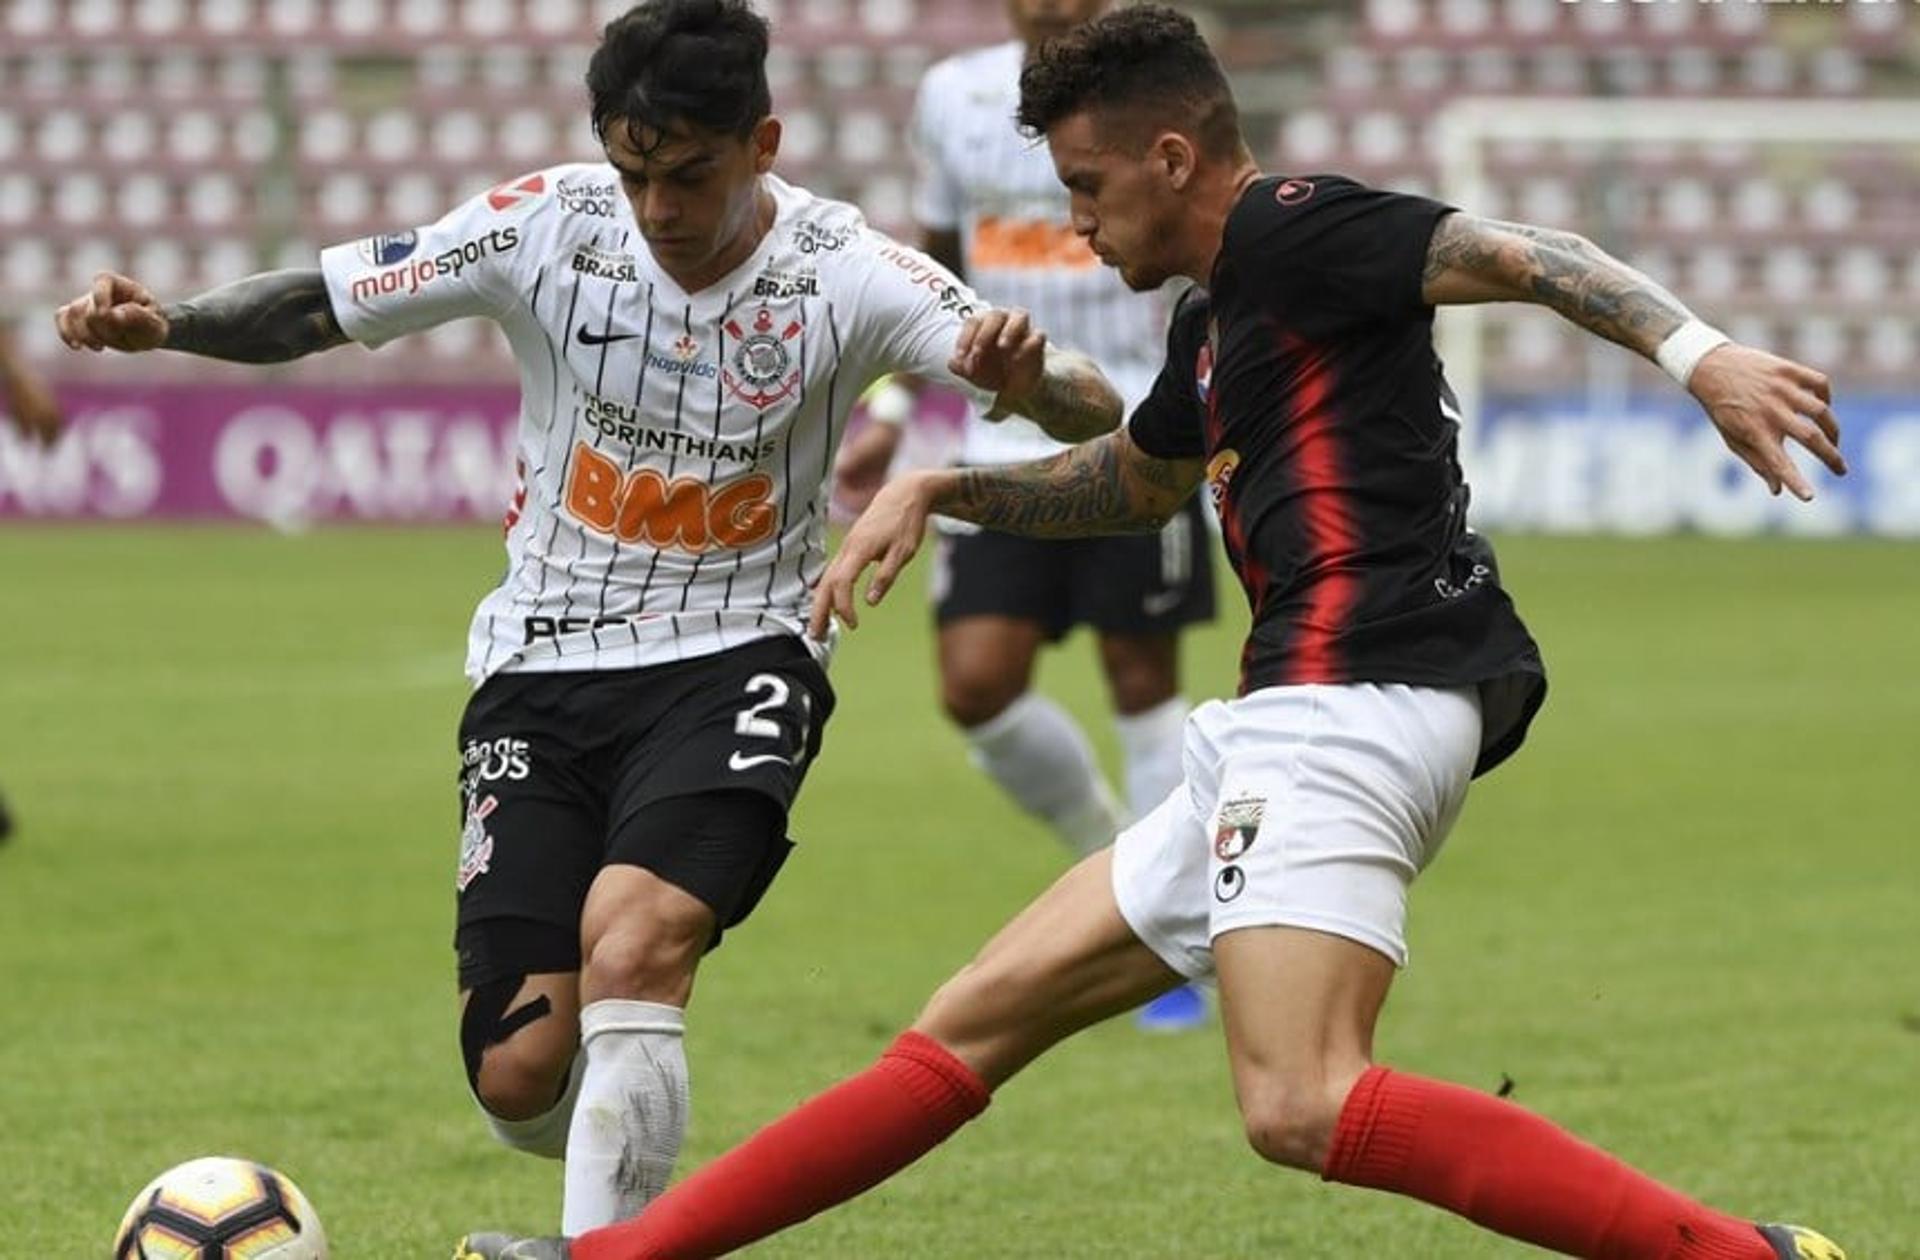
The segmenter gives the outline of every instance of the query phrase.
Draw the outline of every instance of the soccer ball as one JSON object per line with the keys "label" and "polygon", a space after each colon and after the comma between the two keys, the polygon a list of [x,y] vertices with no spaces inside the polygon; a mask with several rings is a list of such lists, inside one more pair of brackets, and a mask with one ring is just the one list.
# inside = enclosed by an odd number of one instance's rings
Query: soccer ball
{"label": "soccer ball", "polygon": [[237,1158],[207,1157],[189,1161],[162,1173],[137,1194],[119,1226],[113,1252],[114,1260],[326,1260],[328,1249],[321,1223],[304,1194],[284,1175],[264,1165]]}

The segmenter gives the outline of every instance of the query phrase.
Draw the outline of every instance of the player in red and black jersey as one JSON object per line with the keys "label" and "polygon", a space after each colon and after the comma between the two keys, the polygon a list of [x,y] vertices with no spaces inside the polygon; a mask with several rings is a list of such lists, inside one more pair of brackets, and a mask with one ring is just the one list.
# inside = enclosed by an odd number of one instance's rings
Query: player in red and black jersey
{"label": "player in red and black jersey", "polygon": [[1155,528],[1208,480],[1255,617],[1238,698],[1202,705],[1187,723],[1184,785],[1107,849],[1083,861],[990,941],[871,1068],[799,1108],[662,1196],[632,1222],[564,1240],[525,1240],[480,1251],[530,1260],[685,1260],[722,1254],[860,1192],[912,1161],[981,1111],[993,1090],[1058,1041],[1186,978],[1216,975],[1236,1092],[1251,1145],[1272,1162],[1434,1203],[1509,1237],[1594,1260],[1844,1260],[1838,1246],[1804,1227],[1756,1224],[1694,1202],[1505,1100],[1376,1065],[1373,1027],[1404,953],[1405,894],[1452,827],[1471,779],[1515,751],[1545,692],[1538,652],[1499,584],[1490,548],[1468,529],[1453,409],[1430,338],[1435,305],[1502,300],[1534,302],[1659,363],[1692,393],[1731,446],[1774,491],[1812,492],[1784,451],[1792,439],[1843,473],[1825,376],[1725,339],[1652,282],[1574,234],[1482,220],[1429,200],[1375,191],[1334,176],[1265,177],[1251,160],[1223,74],[1187,17],[1151,3],[1117,11],[1049,44],[1022,76],[1021,122],[1046,138],[1082,235],[1138,289],[1182,274],[1207,286],[1177,312],[1160,381],[1126,429],[1031,464],[917,473],[881,491],[822,580],[812,630],[823,633],[830,611],[853,625],[861,575],[879,565],[864,600],[878,601],[916,550],[931,513],[1043,538]]}

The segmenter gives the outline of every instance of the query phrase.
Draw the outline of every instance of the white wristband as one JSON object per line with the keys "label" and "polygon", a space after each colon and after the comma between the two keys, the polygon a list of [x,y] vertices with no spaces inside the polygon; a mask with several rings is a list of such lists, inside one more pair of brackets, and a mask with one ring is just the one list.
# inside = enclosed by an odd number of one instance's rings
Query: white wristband
{"label": "white wristband", "polygon": [[1688,386],[1692,374],[1698,364],[1708,353],[1731,340],[1727,335],[1697,318],[1691,318],[1662,341],[1655,353],[1656,361],[1665,372],[1684,388]]}
{"label": "white wristband", "polygon": [[915,407],[916,398],[912,392],[895,382],[888,380],[875,387],[864,400],[867,417],[874,422],[895,426],[900,426],[910,419]]}

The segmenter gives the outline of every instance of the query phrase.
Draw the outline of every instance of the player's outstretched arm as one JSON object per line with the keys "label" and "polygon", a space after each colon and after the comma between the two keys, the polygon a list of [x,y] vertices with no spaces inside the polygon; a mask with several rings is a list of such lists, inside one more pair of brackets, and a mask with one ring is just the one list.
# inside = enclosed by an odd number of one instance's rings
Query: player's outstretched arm
{"label": "player's outstretched arm", "polygon": [[1028,312],[1016,308],[987,310],[967,317],[948,368],[957,376],[996,394],[996,405],[988,417],[995,419],[1011,412],[1028,417],[1059,442],[1082,442],[1114,430],[1123,419],[1124,402],[1091,359],[1084,355],[1049,345],[1045,333],[1033,327]]}
{"label": "player's outstretched arm", "polygon": [[859,624],[855,590],[868,567],[878,566],[863,598],[868,605],[878,604],[919,548],[930,515],[946,515],[1011,533],[1056,538],[1157,530],[1179,510],[1205,476],[1203,460],[1163,460],[1141,451],[1124,428],[1043,460],[997,467],[946,469],[909,474],[886,485],[851,529],[816,590],[810,625],[815,638],[824,638],[833,615],[852,628]]}
{"label": "player's outstretched arm", "polygon": [[1481,218],[1456,212],[1440,220],[1428,247],[1421,296],[1433,306],[1519,300],[1550,307],[1575,324],[1656,362],[1699,400],[1727,444],[1777,495],[1784,485],[1802,500],[1812,499],[1812,488],[1784,450],[1791,437],[1837,474],[1845,473],[1828,377],[1813,368],[1730,341],[1696,318],[1672,293],[1576,233]]}
{"label": "player's outstretched arm", "polygon": [[251,276],[185,301],[163,306],[145,286],[125,276],[104,272],[97,276],[90,292],[58,309],[55,318],[59,334],[70,348],[136,353],[165,348],[222,360],[250,363],[282,363],[347,342],[334,314],[320,269],[278,271]]}

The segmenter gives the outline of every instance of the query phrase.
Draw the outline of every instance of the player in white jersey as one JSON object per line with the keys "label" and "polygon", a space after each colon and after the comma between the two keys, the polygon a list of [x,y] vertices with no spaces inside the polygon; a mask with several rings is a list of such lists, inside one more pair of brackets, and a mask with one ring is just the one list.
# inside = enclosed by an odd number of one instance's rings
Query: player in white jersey
{"label": "player in white jersey", "polygon": [[[1180,782],[1182,726],[1189,710],[1179,684],[1178,631],[1213,616],[1214,594],[1204,511],[1198,495],[1158,533],[1066,540],[1027,538],[944,521],[934,568],[942,706],[969,740],[972,757],[1022,808],[1046,822],[1077,857],[1109,844],[1127,817],[1146,815]],[[1013,123],[1020,71],[1040,44],[1098,15],[1107,0],[1006,0],[1016,39],[950,57],[929,69],[919,89],[912,136],[917,178],[914,204],[924,247],[992,303],[1029,309],[1036,322],[1091,354],[1132,407],[1145,397],[1161,364],[1167,310],[1157,295],[1132,292],[1071,228],[1068,199],[1043,148],[1020,134]],[[1125,761],[1126,810],[1113,799],[1084,730],[1060,705],[1030,688],[1036,654],[1080,623],[1095,632]],[[968,465],[998,466],[1051,456],[1065,448],[1031,422],[992,423],[972,406],[965,421],[961,458]],[[843,483],[856,501],[883,477],[900,441],[899,424],[875,424],[848,444],[840,460]],[[1184,986],[1146,1006],[1139,1016],[1144,1027],[1177,1030],[1205,1019],[1200,991]]]}
{"label": "player in white jersey", "polygon": [[1023,411],[1069,439],[1112,429],[1121,401],[1087,359],[1050,348],[1019,311],[977,311],[974,295],[934,262],[870,229],[854,207],[813,197],[771,175],[780,136],[766,82],[767,25],[741,0],[649,0],[609,26],[588,72],[594,122],[610,164],[552,167],[492,189],[431,225],[325,250],[319,270],[270,273],[164,308],[138,282],[108,274],[57,316],[62,336],[75,348],[174,349],[238,361],[283,361],[355,339],[371,346],[457,317],[490,316],[506,331],[521,371],[520,482],[506,517],[507,572],[473,619],[467,669],[477,687],[460,726],[462,836],[457,871],[461,1038],[470,1083],[498,1137],[516,1148],[566,1159],[563,1228],[572,1233],[628,1215],[667,1184],[687,1121],[684,1014],[700,957],[755,906],[787,855],[786,817],[834,704],[821,645],[805,637],[805,608],[824,562],[825,486],[852,402],[876,376],[902,370],[952,381],[986,406]]}

